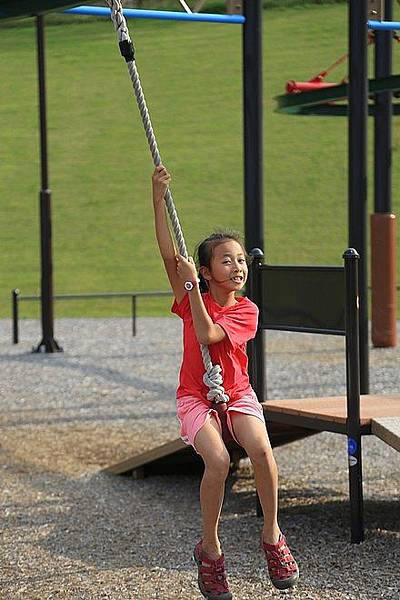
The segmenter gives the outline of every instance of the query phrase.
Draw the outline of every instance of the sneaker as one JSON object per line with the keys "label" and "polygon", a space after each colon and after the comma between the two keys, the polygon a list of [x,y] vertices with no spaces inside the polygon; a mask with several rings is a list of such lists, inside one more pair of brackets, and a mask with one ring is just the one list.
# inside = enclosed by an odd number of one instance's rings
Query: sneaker
{"label": "sneaker", "polygon": [[299,571],[298,566],[288,546],[284,535],[281,534],[277,544],[267,544],[262,539],[262,547],[264,551],[267,562],[269,575],[272,583],[278,590],[284,590],[295,586],[299,577]]}
{"label": "sneaker", "polygon": [[216,560],[210,559],[205,553],[202,548],[202,540],[196,546],[194,550],[193,557],[198,567],[198,582],[199,588],[203,596],[209,600],[232,600],[232,595],[229,591],[224,564],[224,554]]}

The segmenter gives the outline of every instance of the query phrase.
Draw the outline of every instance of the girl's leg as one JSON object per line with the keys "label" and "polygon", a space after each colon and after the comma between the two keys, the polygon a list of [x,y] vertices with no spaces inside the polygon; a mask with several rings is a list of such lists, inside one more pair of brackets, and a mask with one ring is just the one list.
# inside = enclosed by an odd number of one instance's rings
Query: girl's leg
{"label": "girl's leg", "polygon": [[195,438],[195,443],[196,449],[203,459],[205,466],[204,472],[200,487],[200,500],[202,516],[203,538],[202,546],[204,551],[210,558],[214,560],[221,556],[221,548],[218,536],[218,526],[224,494],[225,482],[229,471],[230,459],[229,454],[223,442],[218,425],[214,417],[211,417],[204,425],[197,434]]}
{"label": "girl's leg", "polygon": [[263,541],[270,544],[276,544],[279,538],[280,532],[277,518],[278,508],[278,473],[276,463],[273,454],[265,424],[261,420],[256,417],[242,413],[231,411],[230,413],[235,436],[245,450],[252,463],[254,471],[256,487],[262,508],[264,517],[263,536]]}

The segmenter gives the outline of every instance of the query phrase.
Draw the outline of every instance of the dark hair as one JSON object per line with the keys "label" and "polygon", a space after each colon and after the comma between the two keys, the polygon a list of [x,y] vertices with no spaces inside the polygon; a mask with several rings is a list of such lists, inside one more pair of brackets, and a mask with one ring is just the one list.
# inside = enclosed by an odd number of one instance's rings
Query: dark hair
{"label": "dark hair", "polygon": [[[227,241],[232,240],[238,243],[242,248],[247,263],[250,263],[252,257],[247,254],[241,234],[233,230],[218,230],[209,235],[208,237],[198,244],[195,250],[195,258],[198,271],[202,267],[210,268],[211,260],[215,248],[219,245]],[[199,285],[201,293],[208,291],[208,283],[199,271],[200,284]]]}

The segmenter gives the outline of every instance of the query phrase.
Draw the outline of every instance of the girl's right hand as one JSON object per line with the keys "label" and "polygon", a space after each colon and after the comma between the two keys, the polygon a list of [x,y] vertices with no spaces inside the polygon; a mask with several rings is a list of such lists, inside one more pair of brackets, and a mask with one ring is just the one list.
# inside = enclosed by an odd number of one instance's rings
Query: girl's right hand
{"label": "girl's right hand", "polygon": [[161,164],[155,168],[152,176],[153,198],[154,202],[161,202],[164,198],[165,193],[171,181],[171,177],[169,173],[165,167]]}

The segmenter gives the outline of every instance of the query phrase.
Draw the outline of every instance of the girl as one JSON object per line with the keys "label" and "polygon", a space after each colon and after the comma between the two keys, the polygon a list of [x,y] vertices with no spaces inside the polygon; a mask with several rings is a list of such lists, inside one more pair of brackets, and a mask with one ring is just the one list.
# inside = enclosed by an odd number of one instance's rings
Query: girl
{"label": "girl", "polygon": [[247,370],[246,342],[256,336],[258,309],[249,299],[241,296],[236,298],[235,293],[244,287],[248,272],[246,252],[239,236],[231,232],[213,233],[198,246],[199,278],[193,259],[177,255],[168,225],[164,197],[171,178],[164,166],[158,165],[153,174],[152,181],[156,236],[161,255],[175,298],[172,311],[183,319],[183,337],[184,347],[177,398],[177,410],[182,439],[193,446],[204,462],[205,468],[200,487],[200,500],[202,519],[202,538],[194,548],[194,558],[198,566],[198,581],[201,594],[209,600],[231,600],[218,533],[218,528],[230,458],[222,438],[222,429],[218,413],[207,398],[208,389],[203,381],[204,367],[199,344],[208,346],[213,364],[221,365],[225,390],[229,398],[226,419],[230,434],[244,449],[251,461],[254,470],[256,486],[264,516],[261,543],[267,562],[269,574],[273,585],[281,590],[294,586],[299,576],[298,568],[277,522],[278,488],[277,469],[268,437],[261,405],[250,385]]}

